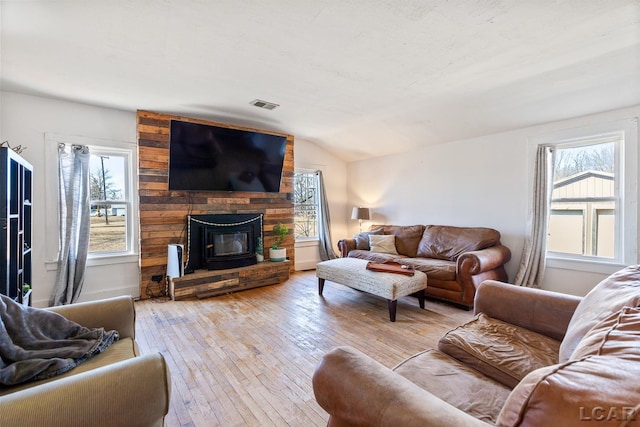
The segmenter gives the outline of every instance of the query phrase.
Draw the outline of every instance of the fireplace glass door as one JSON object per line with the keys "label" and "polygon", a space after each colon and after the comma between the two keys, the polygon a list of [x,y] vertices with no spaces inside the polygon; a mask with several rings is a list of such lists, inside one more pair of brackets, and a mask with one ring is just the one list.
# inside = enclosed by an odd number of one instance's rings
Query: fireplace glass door
{"label": "fireplace glass door", "polygon": [[207,269],[217,269],[232,268],[254,264],[256,263],[255,252],[254,234],[251,226],[234,226],[232,227],[209,227],[205,228],[203,236],[203,258]]}
{"label": "fireplace glass door", "polygon": [[222,233],[213,235],[212,244],[212,255],[215,257],[219,256],[240,255],[248,252],[248,233],[244,232],[235,232],[233,233]]}

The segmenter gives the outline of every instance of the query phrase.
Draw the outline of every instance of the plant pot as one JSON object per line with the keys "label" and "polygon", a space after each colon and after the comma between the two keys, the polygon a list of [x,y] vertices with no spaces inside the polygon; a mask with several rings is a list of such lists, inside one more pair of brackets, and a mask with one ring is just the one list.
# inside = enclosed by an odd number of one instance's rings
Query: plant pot
{"label": "plant pot", "polygon": [[264,255],[262,254],[256,254],[256,258],[257,262],[263,262],[264,260]]}
{"label": "plant pot", "polygon": [[31,289],[24,293],[23,292],[22,300],[22,304],[26,306],[30,306],[31,305],[30,302],[32,291]]}
{"label": "plant pot", "polygon": [[270,248],[270,261],[277,262],[281,262],[286,260],[286,248],[280,248],[276,249]]}

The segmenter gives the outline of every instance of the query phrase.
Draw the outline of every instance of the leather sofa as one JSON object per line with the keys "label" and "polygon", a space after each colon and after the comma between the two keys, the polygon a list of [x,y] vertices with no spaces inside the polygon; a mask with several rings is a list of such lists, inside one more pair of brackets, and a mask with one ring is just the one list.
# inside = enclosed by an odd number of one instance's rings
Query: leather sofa
{"label": "leather sofa", "polygon": [[388,369],[357,350],[349,347],[339,347],[326,354],[314,373],[313,386],[317,401],[330,415],[329,426],[565,426],[639,426],[640,420],[640,265],[623,269],[604,280],[583,298],[491,281],[484,282],[478,289],[474,319],[443,335],[437,349],[430,349],[410,357],[392,369]]}
{"label": "leather sofa", "polygon": [[[507,276],[504,266],[510,259],[512,252],[500,242],[500,233],[492,228],[427,225],[398,226],[394,225],[372,225],[367,232],[357,234],[353,239],[342,239],[337,242],[341,257],[352,257],[378,262],[395,262],[408,265],[427,274],[428,286],[425,292],[427,296],[454,303],[468,309],[472,308],[477,287],[483,280],[492,280],[507,281]],[[372,252],[369,242],[370,236],[391,235],[395,236],[395,253]]]}
{"label": "leather sofa", "polygon": [[13,386],[0,387],[0,425],[13,427],[30,426],[164,426],[164,417],[168,413],[171,387],[169,370],[161,353],[140,355],[135,338],[135,312],[133,298],[126,296],[68,305],[46,309],[56,312],[81,325],[90,328],[103,327],[107,330],[117,330],[121,338],[101,353],[63,374],[46,380],[24,383]]}

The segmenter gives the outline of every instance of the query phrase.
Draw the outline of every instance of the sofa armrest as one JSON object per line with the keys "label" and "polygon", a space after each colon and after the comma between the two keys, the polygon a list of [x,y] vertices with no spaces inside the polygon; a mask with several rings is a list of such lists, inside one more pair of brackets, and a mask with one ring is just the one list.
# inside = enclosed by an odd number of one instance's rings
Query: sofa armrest
{"label": "sofa armrest", "polygon": [[168,413],[171,389],[169,372],[162,354],[157,353],[134,358],[54,381],[49,382],[0,397],[0,424],[14,427],[47,426],[163,426],[164,416]]}
{"label": "sofa armrest", "polygon": [[480,250],[467,252],[459,256],[457,262],[457,268],[458,274],[463,274],[463,272],[467,272],[472,275],[476,275],[484,272],[493,270],[506,264],[511,258],[511,253],[510,249],[503,245],[498,245]]}
{"label": "sofa armrest", "polygon": [[354,348],[348,347],[338,347],[325,354],[313,376],[313,387],[317,402],[330,414],[329,425],[370,426],[454,426],[466,427],[481,426],[485,427],[489,425],[450,405],[396,373],[380,364]]}
{"label": "sofa armrest", "polygon": [[581,299],[580,297],[532,288],[523,287],[492,280],[486,280],[477,288],[475,300],[475,313],[483,313],[490,317],[545,335],[560,341],[563,339],[572,315]]}
{"label": "sofa armrest", "polygon": [[345,238],[344,239],[340,239],[337,244],[340,254],[341,257],[347,257],[349,252],[356,249],[356,243],[355,239],[351,239]]}
{"label": "sofa armrest", "polygon": [[111,298],[88,302],[52,307],[46,309],[59,313],[68,319],[88,328],[97,328],[102,327],[106,330],[117,330],[121,338],[128,337],[135,339],[135,314],[134,301],[131,296],[120,296]]}

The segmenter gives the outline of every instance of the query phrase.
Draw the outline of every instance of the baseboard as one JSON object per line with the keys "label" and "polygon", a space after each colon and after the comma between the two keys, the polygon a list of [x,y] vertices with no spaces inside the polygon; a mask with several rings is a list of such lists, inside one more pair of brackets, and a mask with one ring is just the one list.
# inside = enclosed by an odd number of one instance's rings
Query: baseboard
{"label": "baseboard", "polygon": [[298,271],[315,270],[316,266],[319,261],[315,260],[302,261],[296,260],[295,265],[295,270]]}

